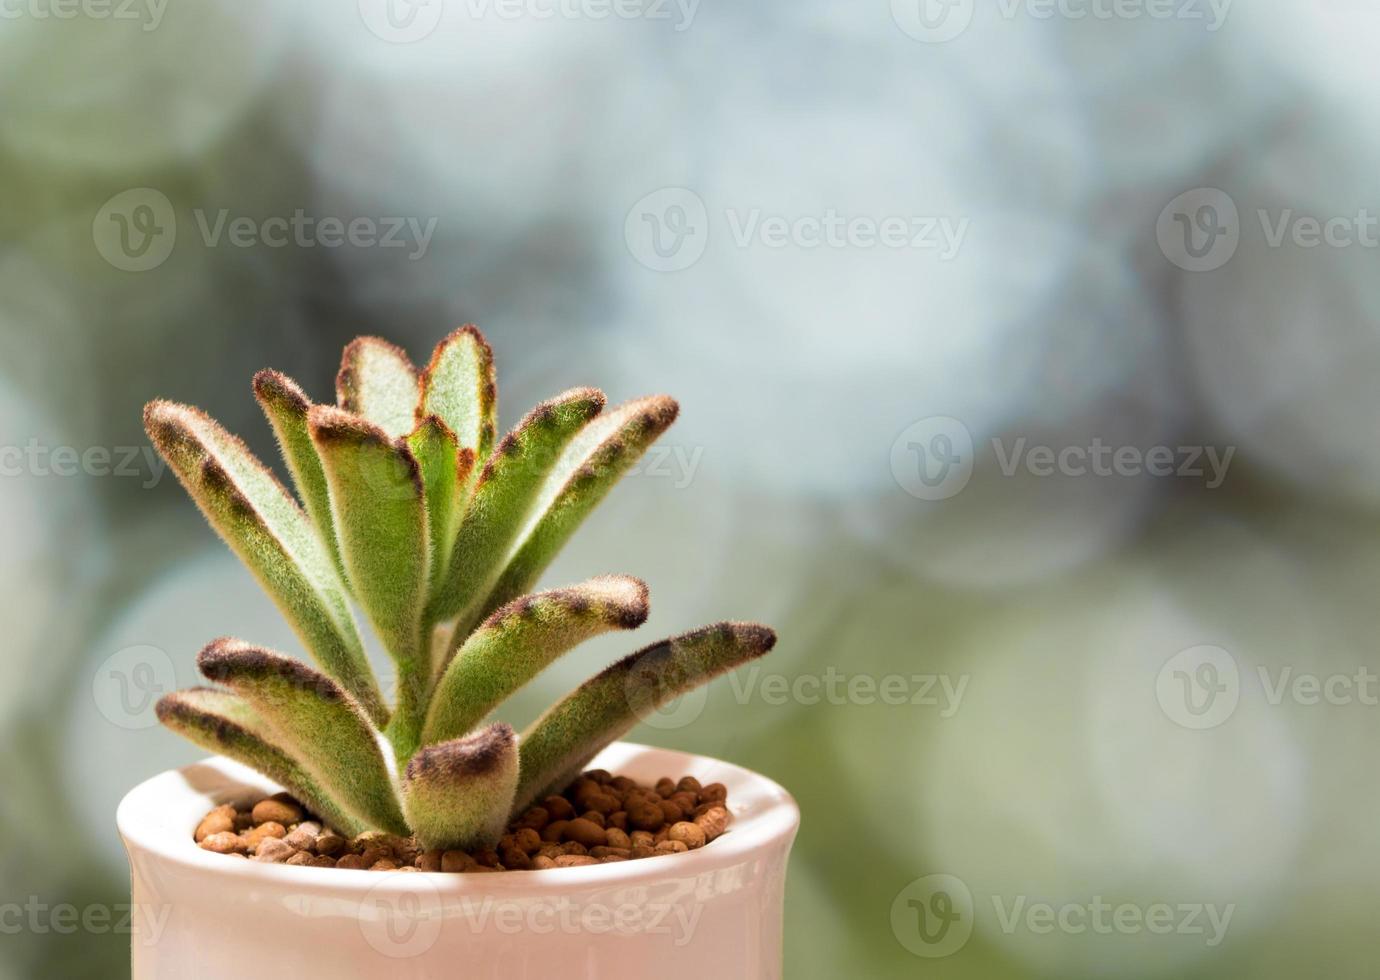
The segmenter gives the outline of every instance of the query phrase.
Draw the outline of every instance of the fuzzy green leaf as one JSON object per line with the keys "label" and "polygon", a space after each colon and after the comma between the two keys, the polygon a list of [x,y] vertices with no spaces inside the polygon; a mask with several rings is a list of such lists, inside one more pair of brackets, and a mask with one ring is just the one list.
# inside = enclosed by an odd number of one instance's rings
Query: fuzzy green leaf
{"label": "fuzzy green leaf", "polygon": [[492,350],[480,331],[474,325],[467,325],[453,332],[436,347],[428,367],[423,371],[421,381],[422,392],[419,416],[436,415],[451,430],[461,448],[471,449],[479,460],[486,459],[491,451],[496,431],[496,385]]}
{"label": "fuzzy green leaf", "polygon": [[273,740],[286,749],[333,799],[371,827],[405,835],[407,830],[385,760],[373,729],[359,706],[332,680],[292,658],[225,637],[207,646],[197,657],[198,667],[206,678],[229,687],[246,700],[274,736]]}
{"label": "fuzzy green leaf", "polygon": [[395,438],[406,435],[413,430],[421,392],[418,375],[406,353],[395,345],[376,337],[359,337],[345,348],[336,382],[338,406],[365,419]]}
{"label": "fuzzy green leaf", "polygon": [[645,582],[626,576],[603,576],[571,587],[525,596],[497,610],[463,645],[435,689],[423,734],[423,744],[429,745],[465,735],[491,711],[567,651],[594,636],[613,629],[632,629],[644,624],[648,614],[648,594]]}
{"label": "fuzzy green leaf", "polygon": [[407,437],[407,443],[418,462],[424,489],[430,545],[429,593],[434,594],[448,568],[456,537],[469,498],[471,478],[474,474],[475,452],[469,448],[461,448],[452,432],[438,416],[430,415],[420,421],[415,431]]}
{"label": "fuzzy green leaf", "polygon": [[387,710],[370,669],[337,571],[311,521],[274,476],[250,453],[246,446],[198,409],[157,400],[146,407],[143,420],[149,436],[209,522],[271,595],[318,664],[349,690],[381,726],[387,719]]}
{"label": "fuzzy green leaf", "polygon": [[579,526],[622,477],[676,419],[680,406],[668,396],[655,396],[623,404],[587,426],[567,447],[545,487],[516,549],[485,598],[460,621],[461,629],[494,609],[529,591]]}
{"label": "fuzzy green leaf", "polygon": [[518,782],[518,749],[512,727],[499,723],[463,738],[428,746],[419,751],[407,765],[403,782],[403,800],[408,822],[424,847],[431,849],[468,849],[493,846],[503,834]]}
{"label": "fuzzy green leaf", "polygon": [[311,401],[294,381],[279,372],[267,369],[257,373],[253,380],[253,389],[259,403],[274,431],[283,457],[290,471],[299,497],[338,569],[343,572],[330,506],[328,490],[322,465],[309,435],[307,417]]}
{"label": "fuzzy green leaf", "polygon": [[521,780],[514,809],[521,809],[535,799],[564,788],[596,754],[635,726],[639,720],[667,703],[710,680],[772,650],[777,637],[768,627],[749,623],[722,623],[702,628],[652,645],[609,667],[551,708],[524,734],[521,743]]}
{"label": "fuzzy green leaf", "polygon": [[593,388],[574,389],[537,406],[498,445],[479,476],[474,494],[461,526],[449,568],[433,608],[433,617],[437,622],[449,619],[488,592],[553,467],[567,445],[603,409],[604,395]]}
{"label": "fuzzy green leaf", "polygon": [[344,411],[326,406],[314,406],[309,413],[310,434],[322,461],[330,490],[333,518],[343,558],[355,594],[398,667],[398,702],[388,734],[403,759],[417,746],[430,668],[429,647],[424,641],[422,620],[427,594],[430,543],[420,467],[404,439],[391,439],[382,429]]}
{"label": "fuzzy green leaf", "polygon": [[331,827],[352,836],[369,829],[368,825],[338,807],[303,768],[272,741],[272,734],[245,700],[233,693],[209,688],[194,688],[165,695],[156,706],[158,718],[167,727],[207,750],[233,759],[251,767],[282,786]]}

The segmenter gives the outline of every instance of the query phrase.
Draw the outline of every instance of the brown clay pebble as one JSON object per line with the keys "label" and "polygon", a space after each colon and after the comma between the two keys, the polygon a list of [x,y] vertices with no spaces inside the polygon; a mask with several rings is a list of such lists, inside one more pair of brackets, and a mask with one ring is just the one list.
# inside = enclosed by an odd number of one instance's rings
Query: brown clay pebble
{"label": "brown clay pebble", "polygon": [[303,811],[299,806],[277,799],[265,799],[256,804],[253,808],[251,815],[254,821],[259,824],[273,822],[285,825],[298,823],[303,820]]}
{"label": "brown clay pebble", "polygon": [[367,868],[371,868],[376,864],[386,859],[391,861],[392,855],[390,851],[376,845],[372,845],[365,848],[359,855],[363,864]]}
{"label": "brown clay pebble", "polygon": [[621,859],[628,859],[631,855],[631,848],[619,848],[603,846],[590,849],[589,856],[601,859],[612,856],[618,857]]}
{"label": "brown clay pebble", "polygon": [[727,831],[731,817],[726,805],[728,790],[721,782],[702,785],[693,777],[658,779],[654,786],[641,785],[628,777],[591,769],[562,792],[526,809],[508,825],[497,847],[463,851],[424,851],[416,839],[371,830],[350,840],[309,816],[299,802],[285,792],[258,801],[244,811],[226,804],[206,813],[194,832],[194,841],[204,850],[233,857],[303,866],[414,872],[485,873],[595,865],[686,852],[704,847]]}
{"label": "brown clay pebble", "polygon": [[729,811],[721,806],[715,806],[695,819],[694,823],[703,830],[708,841],[713,841],[726,832],[730,819]]}
{"label": "brown clay pebble", "polygon": [[448,873],[456,873],[463,872],[475,865],[474,859],[464,851],[452,850],[443,853],[441,861],[441,870]]}
{"label": "brown clay pebble", "polygon": [[282,863],[296,853],[286,842],[277,838],[270,837],[262,839],[255,850],[254,860],[265,863]]}
{"label": "brown clay pebble", "polygon": [[240,835],[229,832],[220,832],[209,835],[200,841],[200,848],[220,854],[241,853],[248,849]]}
{"label": "brown clay pebble", "polygon": [[707,842],[706,832],[698,825],[688,822],[678,822],[669,828],[668,839],[673,842],[680,842],[691,850],[697,849],[705,846]]}
{"label": "brown clay pebble", "polygon": [[546,810],[554,820],[569,820],[575,816],[574,806],[562,796],[552,796],[543,801],[542,808]]}
{"label": "brown clay pebble", "polygon": [[250,850],[256,849],[261,841],[267,838],[275,838],[280,839],[286,836],[286,830],[281,824],[274,822],[266,822],[252,828],[243,835]]}
{"label": "brown clay pebble", "polygon": [[305,822],[292,829],[283,840],[295,849],[301,851],[309,851],[315,849],[316,840],[320,827],[312,823]]}
{"label": "brown clay pebble", "polygon": [[228,833],[234,830],[236,812],[232,806],[227,805],[216,808],[204,817],[194,832],[194,841],[201,844],[207,837],[218,834]]}
{"label": "brown clay pebble", "polygon": [[605,845],[607,838],[604,828],[589,820],[581,818],[570,822],[566,827],[563,835],[566,842],[576,842],[588,847]]}
{"label": "brown clay pebble", "polygon": [[442,871],[442,852],[436,850],[432,850],[421,853],[416,860],[416,865],[421,871],[438,872]]}
{"label": "brown clay pebble", "polygon": [[658,831],[664,823],[664,818],[659,807],[646,803],[639,802],[629,806],[628,811],[629,825],[637,830],[646,831]]}
{"label": "brown clay pebble", "polygon": [[585,855],[563,855],[555,860],[555,866],[559,868],[566,867],[574,867],[596,865],[599,863],[598,859]]}

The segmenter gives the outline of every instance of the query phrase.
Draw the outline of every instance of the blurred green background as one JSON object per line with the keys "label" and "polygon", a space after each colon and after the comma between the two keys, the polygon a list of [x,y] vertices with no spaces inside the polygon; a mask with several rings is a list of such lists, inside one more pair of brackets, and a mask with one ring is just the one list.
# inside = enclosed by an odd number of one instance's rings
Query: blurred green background
{"label": "blurred green background", "polygon": [[[0,977],[118,977],[126,972],[128,937],[10,913],[38,904],[85,908],[128,900],[113,809],[129,786],[198,754],[151,719],[157,693],[194,682],[197,649],[222,633],[298,651],[279,616],[145,449],[140,406],[157,396],[198,403],[272,458],[248,378],[273,365],[327,400],[342,345],[359,332],[385,335],[421,359],[456,324],[477,321],[497,350],[501,423],[573,384],[598,384],[615,400],[665,390],[684,407],[663,448],[615,492],[549,573],[550,584],[615,570],[645,577],[654,595],[648,638],[725,617],[774,623],[783,640],[769,659],[640,729],[635,739],[722,756],[773,776],[798,796],[805,818],[789,880],[788,977],[1373,977],[1380,839],[1375,830],[1380,542],[1380,276],[1376,275],[1380,197],[1380,13],[1363,0],[899,0],[650,1],[361,0],[352,2],[14,0],[0,6],[0,611],[8,628],[0,654]],[[507,714],[517,724],[636,641],[592,642],[543,676]],[[936,881],[962,918],[936,943]],[[1123,909],[1118,925],[1094,926],[1098,903]]]}

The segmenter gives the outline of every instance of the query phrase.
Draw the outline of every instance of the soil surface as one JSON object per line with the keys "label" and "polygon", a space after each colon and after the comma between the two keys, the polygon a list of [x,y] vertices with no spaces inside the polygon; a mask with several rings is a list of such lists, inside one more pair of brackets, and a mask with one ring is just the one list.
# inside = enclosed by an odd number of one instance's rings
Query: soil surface
{"label": "soil surface", "polygon": [[422,849],[415,838],[369,832],[350,839],[325,826],[287,793],[264,798],[241,807],[226,804],[209,812],[197,827],[194,837],[200,848],[231,857],[270,863],[384,871],[420,871],[454,873],[488,873],[592,865],[650,858],[700,849],[726,832],[731,821],[724,784],[701,785],[694,777],[662,778],[651,788],[600,769],[584,773],[563,793],[544,800],[520,814],[494,848],[443,851]]}

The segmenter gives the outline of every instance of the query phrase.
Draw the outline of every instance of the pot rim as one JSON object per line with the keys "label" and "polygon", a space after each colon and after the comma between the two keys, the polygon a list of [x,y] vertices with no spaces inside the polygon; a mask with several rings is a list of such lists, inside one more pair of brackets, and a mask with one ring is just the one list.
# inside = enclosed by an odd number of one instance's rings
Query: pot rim
{"label": "pot rim", "polygon": [[233,882],[272,884],[304,891],[403,893],[429,888],[443,895],[479,891],[487,895],[540,892],[544,894],[641,884],[669,878],[684,878],[742,863],[778,844],[789,844],[799,827],[800,813],[796,800],[776,782],[751,770],[710,757],[618,741],[599,754],[587,767],[633,775],[641,782],[652,778],[644,769],[664,775],[693,775],[705,782],[722,782],[729,788],[729,808],[734,817],[729,832],[703,848],[667,857],[581,867],[482,874],[431,872],[391,872],[269,864],[235,859],[201,849],[193,840],[194,827],[212,807],[261,791],[276,792],[282,788],[252,769],[220,755],[154,776],[131,789],[120,802],[115,820],[127,851],[145,851],[163,861]]}

